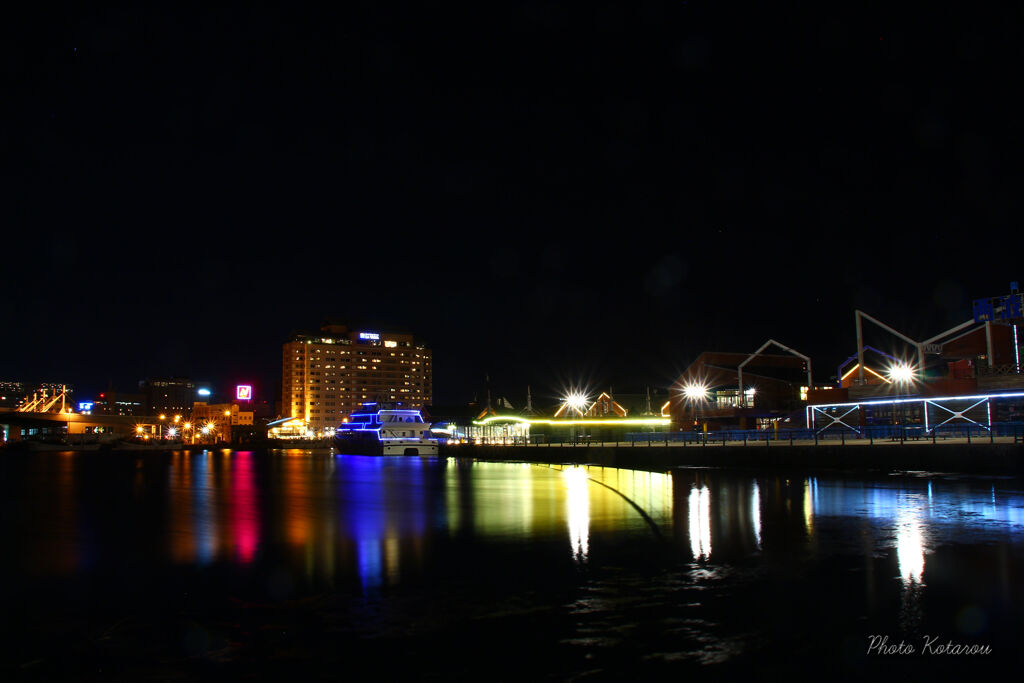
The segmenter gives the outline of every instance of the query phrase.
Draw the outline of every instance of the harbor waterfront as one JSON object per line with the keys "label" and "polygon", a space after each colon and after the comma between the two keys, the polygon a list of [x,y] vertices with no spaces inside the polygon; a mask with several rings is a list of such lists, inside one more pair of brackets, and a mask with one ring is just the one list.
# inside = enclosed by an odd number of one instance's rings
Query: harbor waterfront
{"label": "harbor waterfront", "polygon": [[[0,460],[0,532],[7,552],[2,566],[3,670],[9,676],[42,680],[87,676],[126,680],[210,677],[355,679],[492,680],[652,680],[694,675],[712,679],[773,673],[791,678],[939,673],[986,673],[1019,661],[1018,640],[1024,608],[1024,490],[1018,477],[894,472],[841,473],[675,467],[659,471],[552,463],[492,462],[466,457],[371,457],[316,450],[6,453]],[[559,459],[573,448],[529,448]]]}
{"label": "harbor waterfront", "polygon": [[698,467],[752,469],[764,472],[785,471],[795,468],[805,471],[885,472],[896,471],[945,472],[1024,476],[1024,444],[1005,437],[996,442],[955,440],[934,444],[928,441],[886,443],[849,440],[845,442],[797,443],[762,441],[747,445],[709,441],[684,447],[652,441],[644,444],[618,445],[611,444],[508,446],[465,444],[442,447],[441,453],[490,461],[550,462],[658,471],[679,467]]}

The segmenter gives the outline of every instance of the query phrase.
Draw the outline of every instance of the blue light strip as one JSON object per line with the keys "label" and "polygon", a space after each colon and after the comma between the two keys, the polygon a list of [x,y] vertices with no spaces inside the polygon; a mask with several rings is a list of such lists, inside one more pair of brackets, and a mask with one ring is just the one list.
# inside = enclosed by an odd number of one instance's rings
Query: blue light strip
{"label": "blue light strip", "polygon": [[1014,398],[1024,397],[1024,392],[1007,393],[976,395],[938,397],[923,397],[900,399],[891,399],[867,401],[825,404],[814,404],[808,407],[818,409],[823,409],[853,406],[883,405],[887,404],[906,403],[927,401],[931,402],[938,401],[945,401],[958,400]]}

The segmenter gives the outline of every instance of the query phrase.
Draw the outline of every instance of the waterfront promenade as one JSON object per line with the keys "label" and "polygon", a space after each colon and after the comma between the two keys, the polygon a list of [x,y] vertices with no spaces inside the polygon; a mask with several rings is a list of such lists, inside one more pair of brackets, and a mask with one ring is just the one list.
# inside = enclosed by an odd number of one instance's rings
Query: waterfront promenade
{"label": "waterfront promenade", "polygon": [[661,471],[679,467],[697,467],[772,470],[798,469],[806,470],[940,472],[1016,476],[1024,476],[1024,446],[1019,437],[1006,436],[980,439],[954,438],[939,440],[902,441],[857,439],[837,440],[767,440],[756,442],[710,441],[686,444],[668,441],[573,444],[491,445],[466,444],[442,447],[442,455],[492,461],[551,462],[571,464],[587,464],[630,469]]}

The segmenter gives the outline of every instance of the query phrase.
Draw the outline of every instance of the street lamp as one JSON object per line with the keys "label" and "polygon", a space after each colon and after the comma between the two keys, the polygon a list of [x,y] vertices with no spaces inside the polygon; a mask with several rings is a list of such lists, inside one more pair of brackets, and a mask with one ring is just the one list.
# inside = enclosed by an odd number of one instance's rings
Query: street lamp
{"label": "street lamp", "polygon": [[696,403],[705,401],[708,397],[709,393],[708,386],[703,383],[695,381],[689,381],[683,387],[683,391],[684,399],[690,404],[691,410],[691,418],[695,426],[697,422],[696,417]]}
{"label": "street lamp", "polygon": [[[585,415],[584,411],[588,404],[588,398],[584,393],[576,391],[572,391],[564,397],[565,406],[567,407],[567,416],[570,412],[574,412],[582,419]],[[570,432],[573,442],[577,442],[577,436],[583,434],[583,428],[581,427],[578,433],[574,427]]]}
{"label": "street lamp", "polygon": [[890,380],[899,386],[903,386],[914,381],[914,369],[906,363],[902,362],[898,362],[889,366],[887,373]]}
{"label": "street lamp", "polygon": [[216,423],[212,421],[207,421],[204,425],[202,429],[202,433],[211,437],[211,443],[213,443],[213,439],[216,434]]}
{"label": "street lamp", "polygon": [[[888,378],[897,386],[899,395],[905,395],[907,392],[907,388],[915,379],[915,375],[914,368],[903,361],[891,364],[887,371]],[[901,423],[905,422],[903,412],[904,404],[900,403],[900,419],[896,421],[896,405],[893,406],[893,421],[897,423]]]}
{"label": "street lamp", "polygon": [[702,383],[696,382],[690,382],[684,385],[683,392],[685,397],[691,401],[703,400],[707,398],[708,394],[708,387]]}

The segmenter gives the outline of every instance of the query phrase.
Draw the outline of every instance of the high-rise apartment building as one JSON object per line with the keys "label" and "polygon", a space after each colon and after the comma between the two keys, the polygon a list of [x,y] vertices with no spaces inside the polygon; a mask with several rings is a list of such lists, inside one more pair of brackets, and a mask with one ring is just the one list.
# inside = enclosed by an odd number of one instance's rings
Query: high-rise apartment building
{"label": "high-rise apartment building", "polygon": [[282,415],[305,420],[309,430],[319,434],[332,431],[364,402],[401,403],[404,407],[421,408],[432,403],[432,351],[409,335],[381,331],[353,330],[341,325],[329,325],[322,328],[320,334],[298,334],[283,345],[282,368]]}

